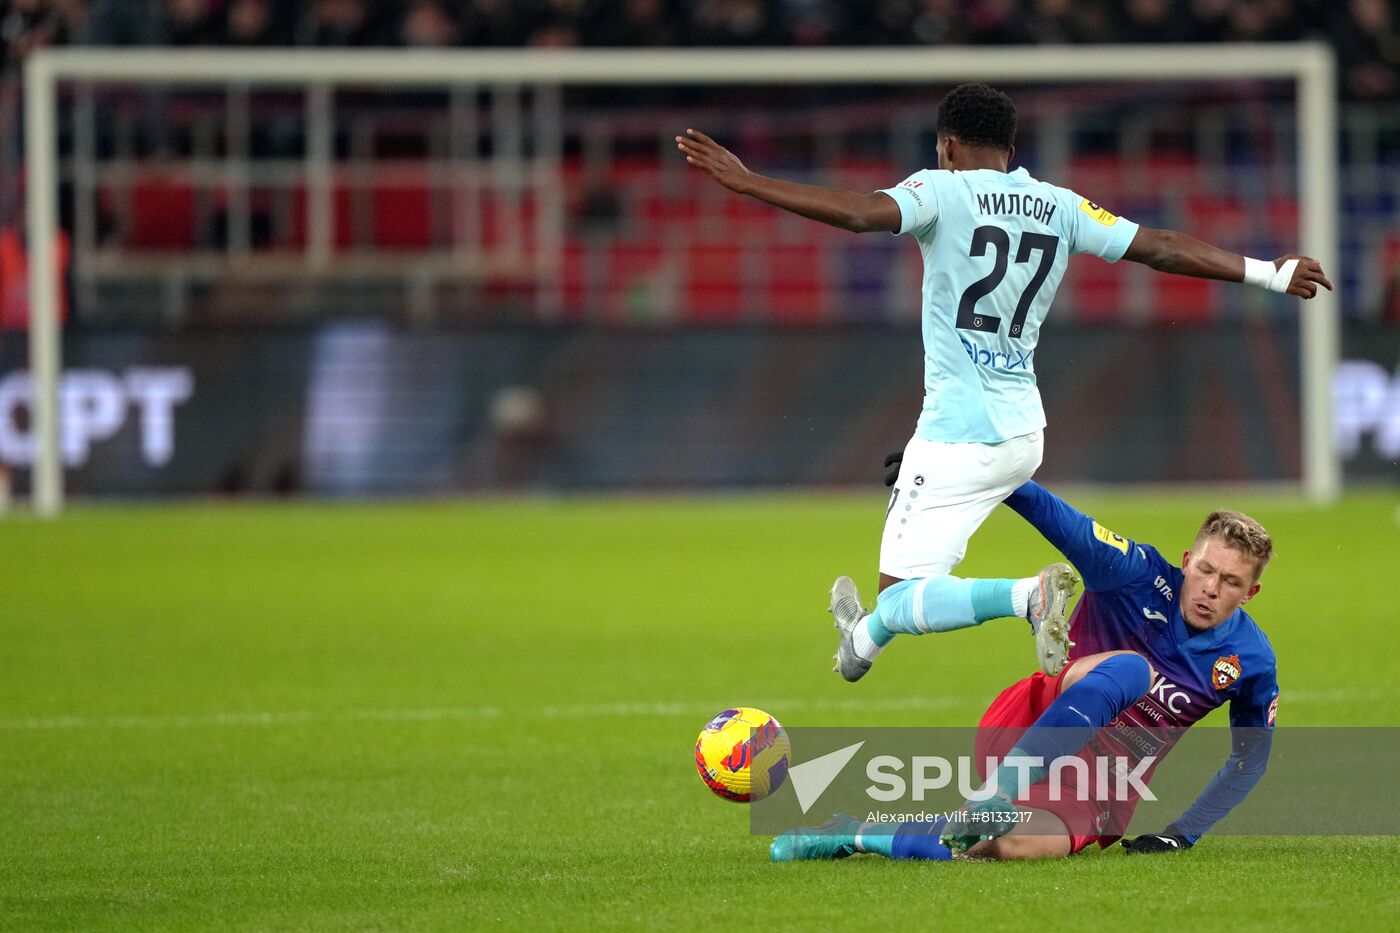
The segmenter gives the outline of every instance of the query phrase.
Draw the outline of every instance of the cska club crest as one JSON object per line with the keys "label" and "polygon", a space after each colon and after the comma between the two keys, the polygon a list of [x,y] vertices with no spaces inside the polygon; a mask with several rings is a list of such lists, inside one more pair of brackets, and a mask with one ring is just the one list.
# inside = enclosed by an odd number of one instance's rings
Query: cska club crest
{"label": "cska club crest", "polygon": [[1217,691],[1223,691],[1234,685],[1241,675],[1242,669],[1238,655],[1233,655],[1226,657],[1222,656],[1215,661],[1213,666],[1212,679],[1214,687]]}

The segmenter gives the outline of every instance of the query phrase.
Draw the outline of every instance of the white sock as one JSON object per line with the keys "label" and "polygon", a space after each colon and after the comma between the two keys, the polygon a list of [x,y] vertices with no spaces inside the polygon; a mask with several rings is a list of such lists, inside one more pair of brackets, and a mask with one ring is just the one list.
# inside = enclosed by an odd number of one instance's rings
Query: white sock
{"label": "white sock", "polygon": [[1011,594],[1014,615],[1024,618],[1029,618],[1029,600],[1031,593],[1039,589],[1039,576],[1018,579],[1013,585]]}
{"label": "white sock", "polygon": [[855,626],[852,633],[853,639],[853,646],[858,656],[867,661],[873,661],[884,650],[884,646],[877,645],[870,637],[867,624],[868,615],[861,617]]}

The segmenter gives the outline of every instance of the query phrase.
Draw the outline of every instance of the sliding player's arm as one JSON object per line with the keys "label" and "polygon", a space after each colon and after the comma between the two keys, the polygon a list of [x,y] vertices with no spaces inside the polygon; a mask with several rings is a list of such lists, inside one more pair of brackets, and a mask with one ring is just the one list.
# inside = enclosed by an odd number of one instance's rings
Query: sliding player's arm
{"label": "sliding player's arm", "polygon": [[1124,841],[1124,848],[1132,854],[1151,854],[1189,848],[1235,807],[1244,801],[1265,773],[1271,750],[1278,691],[1275,672],[1272,668],[1254,679],[1249,688],[1231,700],[1230,708],[1232,751],[1224,765],[1189,808],[1160,834],[1151,834]]}
{"label": "sliding player's arm", "polygon": [[1329,290],[1333,288],[1316,259],[1298,255],[1287,255],[1271,261],[1252,260],[1177,231],[1140,227],[1123,257],[1163,272],[1231,282],[1244,282],[1306,299],[1316,296],[1319,285]]}
{"label": "sliding player's arm", "polygon": [[1035,482],[1027,481],[1005,500],[1005,504],[1019,514],[1034,527],[1080,571],[1087,589],[1097,591],[1112,589],[1123,585],[1147,571],[1151,565],[1145,548],[1105,528]]}
{"label": "sliding player's arm", "polygon": [[734,154],[700,131],[688,128],[686,137],[676,136],[676,143],[688,162],[703,170],[730,191],[751,197],[799,215],[854,232],[900,232],[903,221],[900,206],[888,195],[879,192],[863,193],[832,187],[796,183],[766,176],[748,170]]}

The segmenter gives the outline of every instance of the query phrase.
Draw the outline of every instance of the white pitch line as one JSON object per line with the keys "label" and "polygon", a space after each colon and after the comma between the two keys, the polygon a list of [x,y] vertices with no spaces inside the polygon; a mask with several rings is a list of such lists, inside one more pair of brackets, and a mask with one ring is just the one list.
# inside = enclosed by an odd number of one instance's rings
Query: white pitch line
{"label": "white pitch line", "polygon": [[[0,731],[22,731],[299,725],[320,722],[353,721],[426,722],[501,718],[505,716],[556,718],[639,718],[689,715],[707,717],[725,708],[721,703],[694,702],[565,704],[513,709],[496,705],[481,706],[351,710],[342,712],[274,711],[224,712],[205,714],[89,716],[72,715],[0,719]],[[760,705],[771,709],[852,711],[927,710],[953,707],[967,701],[963,697],[912,697],[867,700],[843,699],[770,700]]]}
{"label": "white pitch line", "polygon": [[[204,714],[86,716],[76,715],[0,719],[0,731],[42,731],[276,726],[351,721],[414,722],[464,721],[507,717],[537,718],[641,718],[683,716],[703,718],[726,708],[716,702],[686,701],[682,702],[622,702],[565,704],[515,708],[493,705],[476,706],[349,710],[341,712],[283,711],[220,712]],[[912,696],[873,699],[847,698],[766,699],[752,705],[786,714],[793,711],[872,712],[943,710],[976,703],[987,698],[957,695]],[[1285,706],[1382,700],[1395,697],[1400,691],[1386,688],[1359,689],[1340,688],[1327,690],[1283,690],[1282,699]]]}
{"label": "white pitch line", "polygon": [[[955,707],[967,702],[973,702],[971,698],[958,696],[913,696],[865,700],[851,698],[839,699],[773,699],[747,704],[767,710],[787,711],[797,709],[814,710],[849,711],[931,710]],[[545,706],[538,711],[544,717],[573,717],[590,718],[596,716],[621,717],[636,717],[686,715],[709,716],[725,708],[712,703],[690,702],[670,702],[666,703],[625,703],[575,704],[560,706]]]}

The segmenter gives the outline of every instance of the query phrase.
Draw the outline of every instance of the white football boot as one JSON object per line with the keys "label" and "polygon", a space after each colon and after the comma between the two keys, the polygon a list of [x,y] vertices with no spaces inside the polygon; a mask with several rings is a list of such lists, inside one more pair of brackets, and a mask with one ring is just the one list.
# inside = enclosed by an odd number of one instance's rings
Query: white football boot
{"label": "white football boot", "polygon": [[840,635],[837,651],[834,657],[836,663],[833,669],[849,682],[857,681],[871,669],[871,662],[861,657],[856,653],[853,643],[853,632],[857,624],[861,623],[868,613],[862,606],[856,585],[849,577],[841,576],[835,582],[831,590],[830,612],[834,618],[834,624]]}
{"label": "white football boot", "polygon": [[1068,564],[1061,562],[1044,567],[1038,575],[1038,587],[1029,594],[1027,617],[1035,637],[1037,661],[1041,669],[1048,675],[1058,675],[1068,662],[1068,654],[1074,643],[1070,641],[1067,612],[1070,597],[1075,593],[1080,578]]}

